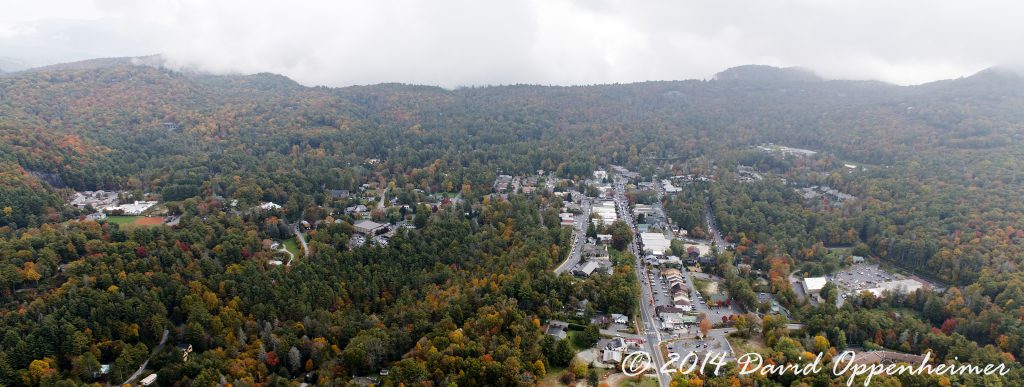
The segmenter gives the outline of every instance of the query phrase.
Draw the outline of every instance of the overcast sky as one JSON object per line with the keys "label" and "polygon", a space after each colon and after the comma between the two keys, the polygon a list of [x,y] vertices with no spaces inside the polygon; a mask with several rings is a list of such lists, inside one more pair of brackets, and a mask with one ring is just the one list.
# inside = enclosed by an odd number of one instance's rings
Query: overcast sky
{"label": "overcast sky", "polygon": [[456,86],[526,83],[570,85],[653,80],[706,79],[729,67],[746,64],[806,67],[830,79],[876,79],[905,85],[965,76],[992,65],[1024,63],[1024,2],[1000,1],[897,0],[677,1],[338,1],[164,0],[0,0],[0,69],[14,62],[32,66],[100,57],[164,54],[172,67],[186,67],[215,72],[251,73],[264,71],[284,74],[303,84],[339,86],[393,82]]}

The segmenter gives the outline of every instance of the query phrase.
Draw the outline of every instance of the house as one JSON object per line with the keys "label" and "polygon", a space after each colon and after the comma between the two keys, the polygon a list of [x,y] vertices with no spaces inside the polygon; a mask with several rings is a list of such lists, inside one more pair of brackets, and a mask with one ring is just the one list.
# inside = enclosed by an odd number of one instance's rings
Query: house
{"label": "house", "polygon": [[97,379],[101,378],[106,375],[109,374],[111,367],[109,364],[101,364],[99,370],[93,373],[92,378]]}
{"label": "house", "polygon": [[308,231],[309,230],[311,229],[311,226],[309,222],[305,220],[304,220],[300,222],[300,223],[303,229]]}
{"label": "house", "polygon": [[554,337],[558,340],[562,340],[568,337],[567,336],[568,324],[563,322],[557,321],[551,321],[548,325],[545,333]]}
{"label": "house", "polygon": [[345,212],[347,214],[355,214],[368,212],[370,210],[365,205],[359,204],[361,205],[357,205],[346,207]]}
{"label": "house", "polygon": [[629,318],[628,320],[628,316],[620,314],[612,314],[611,316],[614,323],[619,324],[628,324]]}
{"label": "house", "polygon": [[603,180],[607,179],[608,175],[607,171],[603,170],[595,170],[593,173],[593,177],[597,180],[603,181]]}
{"label": "house", "polygon": [[609,234],[597,234],[597,240],[601,243],[606,244],[610,244],[612,241],[612,236]]}
{"label": "house", "polygon": [[851,256],[852,262],[854,264],[858,264],[863,263],[865,262],[865,258],[862,256]]}
{"label": "house", "polygon": [[493,187],[496,192],[502,192],[507,190],[512,182],[513,177],[509,175],[499,175],[496,179],[494,183]]}
{"label": "house", "polygon": [[619,350],[611,349],[606,349],[601,352],[601,362],[609,364],[615,364],[623,362],[623,351]]}
{"label": "house", "polygon": [[157,379],[157,374],[153,373],[142,379],[139,383],[140,386],[147,386],[155,384],[155,383]]}
{"label": "house", "polygon": [[588,277],[593,274],[594,271],[600,266],[598,262],[592,261],[588,261],[578,268],[573,270],[573,274],[578,277]]}
{"label": "house", "polygon": [[362,234],[367,235],[375,235],[385,230],[386,230],[386,225],[367,220],[360,220],[353,225],[355,231]]}
{"label": "house", "polygon": [[180,343],[175,346],[182,354],[182,361],[187,362],[189,358],[189,355],[193,352],[193,348],[191,344],[187,343]]}
{"label": "house", "polygon": [[615,337],[607,342],[603,349],[612,350],[623,351],[628,350],[629,344],[624,338],[620,337]]}
{"label": "house", "polygon": [[107,217],[105,213],[101,212],[96,212],[86,216],[87,221],[88,220],[95,221],[103,220]]}
{"label": "house", "polygon": [[281,206],[275,203],[271,202],[265,202],[258,206],[258,207],[263,210],[271,210],[283,208]]}
{"label": "house", "polygon": [[600,260],[609,260],[610,258],[606,245],[600,245],[584,244],[582,251],[582,255],[585,259]]}
{"label": "house", "polygon": [[349,190],[330,190],[330,196],[334,199],[346,199],[350,197],[350,193]]}
{"label": "house", "polygon": [[624,352],[620,350],[605,349],[602,353],[602,362],[608,364],[617,364],[622,362]]}

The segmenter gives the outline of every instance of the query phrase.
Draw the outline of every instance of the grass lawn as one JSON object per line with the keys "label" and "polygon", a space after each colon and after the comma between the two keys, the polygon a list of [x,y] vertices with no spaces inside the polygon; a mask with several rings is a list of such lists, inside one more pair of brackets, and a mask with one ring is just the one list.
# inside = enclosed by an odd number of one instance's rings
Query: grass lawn
{"label": "grass lawn", "polygon": [[750,339],[746,339],[728,336],[727,339],[732,346],[735,353],[739,356],[739,354],[752,353],[758,353],[766,357],[772,354],[772,350],[766,346],[762,338],[758,336],[753,337]]}
{"label": "grass lawn", "polygon": [[141,217],[137,216],[107,216],[106,221],[113,224],[123,225],[132,223],[136,221],[136,220]]}
{"label": "grass lawn", "polygon": [[625,380],[619,385],[622,387],[655,387],[659,385],[657,379],[649,377],[640,377],[642,378]]}
{"label": "grass lawn", "polygon": [[283,243],[284,247],[289,251],[294,254],[296,258],[301,257],[301,252],[297,240],[296,242],[295,237],[284,240]]}
{"label": "grass lawn", "polygon": [[710,282],[709,280],[693,278],[693,284],[696,290],[697,289],[702,295],[706,295],[707,291],[707,288]]}
{"label": "grass lawn", "polygon": [[565,371],[566,367],[551,366],[548,370],[547,368],[545,377],[541,379],[540,385],[545,386],[564,386],[565,384],[561,383],[559,379]]}
{"label": "grass lawn", "polygon": [[167,218],[161,217],[131,216],[107,216],[106,221],[113,224],[117,224],[123,227],[149,227],[163,225],[166,219]]}

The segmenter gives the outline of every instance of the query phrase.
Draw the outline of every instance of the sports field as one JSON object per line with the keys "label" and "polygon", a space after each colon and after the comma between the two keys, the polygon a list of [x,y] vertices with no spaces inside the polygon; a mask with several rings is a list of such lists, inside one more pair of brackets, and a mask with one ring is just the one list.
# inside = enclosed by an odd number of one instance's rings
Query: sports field
{"label": "sports field", "polygon": [[108,216],[105,221],[124,226],[141,226],[145,227],[163,225],[166,219],[165,217],[155,217],[133,216]]}

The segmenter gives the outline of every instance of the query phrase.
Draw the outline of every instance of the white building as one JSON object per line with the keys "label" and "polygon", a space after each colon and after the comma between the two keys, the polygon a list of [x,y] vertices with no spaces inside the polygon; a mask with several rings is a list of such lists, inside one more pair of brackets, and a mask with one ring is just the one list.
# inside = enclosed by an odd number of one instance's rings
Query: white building
{"label": "white building", "polygon": [[588,261],[578,268],[573,270],[573,274],[579,277],[589,277],[595,271],[600,267],[599,263],[595,261]]}
{"label": "white building", "polygon": [[878,283],[876,287],[874,288],[867,289],[867,291],[872,293],[877,297],[881,297],[886,292],[897,294],[908,294],[924,287],[924,285],[919,281],[912,279],[903,279],[899,280],[889,281]]}
{"label": "white building", "polygon": [[260,205],[259,208],[265,210],[281,209],[281,206],[275,203],[271,202],[265,202]]}
{"label": "white building", "polygon": [[109,212],[114,211],[121,211],[125,215],[139,215],[143,212],[147,210],[158,203],[157,201],[135,201],[132,203],[106,207],[105,211]]}
{"label": "white building", "polygon": [[627,324],[628,322],[628,316],[620,314],[612,314],[611,316],[612,318],[614,323],[619,324]]}
{"label": "white building", "polygon": [[804,290],[808,296],[819,297],[821,291],[828,281],[826,277],[806,277],[803,281]]}
{"label": "white building", "polygon": [[663,233],[641,233],[641,241],[642,241],[644,250],[649,251],[656,256],[660,256],[664,255],[666,250],[670,248],[671,241],[667,239]]}
{"label": "white building", "polygon": [[147,386],[152,385],[156,382],[157,378],[157,374],[153,373],[142,379],[139,383],[140,386]]}
{"label": "white building", "polygon": [[662,182],[663,188],[666,193],[677,193],[681,191],[682,189],[673,185],[671,181],[672,180],[664,179],[666,180],[662,180]]}
{"label": "white building", "polygon": [[598,201],[592,208],[592,212],[598,217],[593,221],[598,225],[605,225],[614,223],[618,218],[615,202],[610,200]]}
{"label": "white building", "polygon": [[598,180],[602,180],[602,181],[608,177],[607,171],[603,170],[597,170],[593,172],[593,174],[594,178]]}

